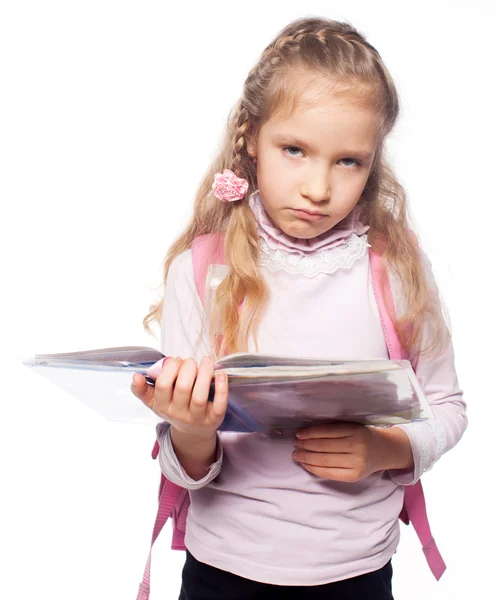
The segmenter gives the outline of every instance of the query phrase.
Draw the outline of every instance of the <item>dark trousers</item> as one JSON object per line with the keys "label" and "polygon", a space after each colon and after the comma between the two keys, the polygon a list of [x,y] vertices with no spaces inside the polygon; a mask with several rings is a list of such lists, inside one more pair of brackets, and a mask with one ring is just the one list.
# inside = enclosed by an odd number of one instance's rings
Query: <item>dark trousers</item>
{"label": "dark trousers", "polygon": [[179,600],[267,600],[271,599],[302,600],[324,599],[329,600],[393,600],[391,585],[392,573],[391,560],[379,570],[348,579],[331,583],[313,586],[280,586],[249,580],[198,561],[186,550],[186,559],[182,573],[182,584]]}

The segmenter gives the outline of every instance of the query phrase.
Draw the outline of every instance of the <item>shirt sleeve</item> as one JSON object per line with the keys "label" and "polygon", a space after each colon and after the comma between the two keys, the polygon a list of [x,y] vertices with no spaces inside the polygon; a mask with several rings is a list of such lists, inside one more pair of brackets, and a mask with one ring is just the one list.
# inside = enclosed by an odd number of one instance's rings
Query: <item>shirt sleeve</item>
{"label": "shirt sleeve", "polygon": [[[191,250],[189,249],[176,257],[170,266],[164,292],[161,333],[161,351],[166,356],[179,356],[183,358],[193,357],[198,363],[203,356],[212,354],[208,336],[208,328],[204,309],[198,294],[194,278]],[[210,466],[206,477],[196,481],[187,475],[176,456],[170,436],[170,425],[165,422],[157,423],[156,433],[160,448],[158,457],[161,470],[167,479],[180,486],[190,490],[202,488],[215,478],[220,471],[223,459],[223,451],[219,435],[217,432],[217,452],[215,460]]]}
{"label": "shirt sleeve", "polygon": [[[433,412],[434,417],[425,421],[408,423],[394,426],[401,428],[408,436],[413,454],[414,466],[410,469],[388,471],[390,477],[394,482],[404,485],[414,485],[424,473],[431,469],[441,456],[456,445],[461,438],[467,426],[466,404],[463,398],[463,393],[459,386],[456,370],[453,345],[451,340],[445,351],[440,355],[433,358],[425,357],[417,357],[411,361],[421,387]],[[420,338],[419,347],[426,347],[434,338],[435,332],[432,320],[427,319]],[[432,270],[431,264],[425,253],[421,251],[425,272],[434,294],[439,294]],[[391,286],[397,309],[401,305],[398,280],[390,274]],[[448,333],[448,326],[443,319],[443,333]]]}
{"label": "shirt sleeve", "polygon": [[191,490],[200,489],[212,481],[220,472],[223,460],[223,450],[218,433],[217,436],[216,457],[214,462],[209,466],[207,474],[201,480],[193,480],[183,469],[176,456],[172,443],[170,435],[170,424],[163,422],[157,425],[157,439],[160,445],[159,462],[161,470],[168,480],[184,488]]}

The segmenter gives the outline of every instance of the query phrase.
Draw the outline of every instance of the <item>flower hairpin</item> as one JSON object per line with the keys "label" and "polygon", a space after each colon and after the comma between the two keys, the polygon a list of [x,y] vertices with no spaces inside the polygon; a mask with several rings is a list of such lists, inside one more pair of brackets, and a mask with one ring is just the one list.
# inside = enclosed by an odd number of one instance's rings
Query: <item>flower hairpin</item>
{"label": "flower hairpin", "polygon": [[240,200],[244,197],[248,189],[248,181],[242,178],[238,178],[235,173],[228,169],[224,169],[223,173],[216,173],[214,177],[214,181],[212,188],[214,191],[214,196],[224,202],[230,202]]}

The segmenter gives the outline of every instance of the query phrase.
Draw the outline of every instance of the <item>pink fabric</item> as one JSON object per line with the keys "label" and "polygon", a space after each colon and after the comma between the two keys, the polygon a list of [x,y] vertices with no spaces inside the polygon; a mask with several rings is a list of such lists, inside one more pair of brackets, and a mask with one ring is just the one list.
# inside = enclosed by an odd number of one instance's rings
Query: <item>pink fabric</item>
{"label": "pink fabric", "polygon": [[424,554],[431,570],[438,581],[446,570],[446,565],[441,555],[431,532],[427,515],[425,500],[420,479],[415,485],[406,487],[405,492],[405,500],[404,508],[420,540]]}
{"label": "pink fabric", "polygon": [[[187,490],[168,481],[162,474],[159,491],[159,506],[153,531],[151,546],[143,578],[138,591],[137,600],[148,600],[150,591],[151,555],[153,545],[168,518],[172,515],[176,520],[174,528],[174,537],[178,538],[175,530],[179,531],[179,525],[185,525],[185,513],[183,518],[179,518],[178,514],[184,504],[185,496],[189,496]],[[156,459],[157,453],[157,443],[151,455]],[[181,547],[172,549],[184,549],[184,542]],[[184,529],[181,534],[184,536]]]}
{"label": "pink fabric", "polygon": [[[372,282],[374,293],[378,306],[389,355],[391,359],[406,359],[407,357],[402,348],[392,320],[387,310],[387,305],[391,308],[391,312],[394,316],[394,303],[391,289],[387,275],[385,263],[378,254],[371,250],[369,253],[372,272]],[[386,284],[384,290],[384,296],[382,295],[380,286],[383,276],[386,280]]]}
{"label": "pink fabric", "polygon": [[196,287],[202,303],[205,304],[205,294],[206,290],[205,286],[207,278],[208,268],[210,264],[224,264],[223,248],[224,244],[224,234],[220,232],[219,233],[202,235],[195,238],[192,243],[192,249],[194,257],[194,271]]}
{"label": "pink fabric", "polygon": [[[399,517],[407,524],[411,521],[422,544],[423,550],[429,565],[436,579],[440,578],[446,567],[433,538],[429,526],[421,483],[419,481],[414,485],[405,487],[405,499],[403,509]],[[173,532],[172,549],[185,550],[184,541],[187,514],[190,503],[188,490],[171,483],[162,476],[159,494],[159,508],[152,539],[152,545],[169,516],[173,517]],[[371,251],[369,252],[373,282],[373,288],[380,314],[384,334],[390,357],[396,359],[405,357],[392,321],[387,312],[385,302],[394,307],[391,290],[388,281],[385,288],[385,298],[382,297],[379,282],[383,273],[387,277],[384,263],[380,256]],[[195,239],[192,246],[195,277],[195,283],[200,297],[203,303],[205,296],[205,284],[208,267],[211,263],[223,264],[223,234],[203,235]],[[147,600],[149,593],[151,549],[139,593],[138,600]],[[153,458],[157,458],[159,447],[156,441],[152,454]],[[353,232],[347,229],[348,236]],[[357,224],[355,216],[352,223]]]}

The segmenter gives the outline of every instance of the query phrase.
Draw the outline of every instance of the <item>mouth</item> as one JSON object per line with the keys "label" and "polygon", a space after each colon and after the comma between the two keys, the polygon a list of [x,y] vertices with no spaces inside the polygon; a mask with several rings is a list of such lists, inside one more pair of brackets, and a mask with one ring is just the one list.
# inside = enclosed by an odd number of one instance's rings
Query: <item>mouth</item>
{"label": "mouth", "polygon": [[311,220],[320,220],[327,216],[322,213],[310,211],[295,209],[291,209],[291,211],[299,217],[304,219]]}

